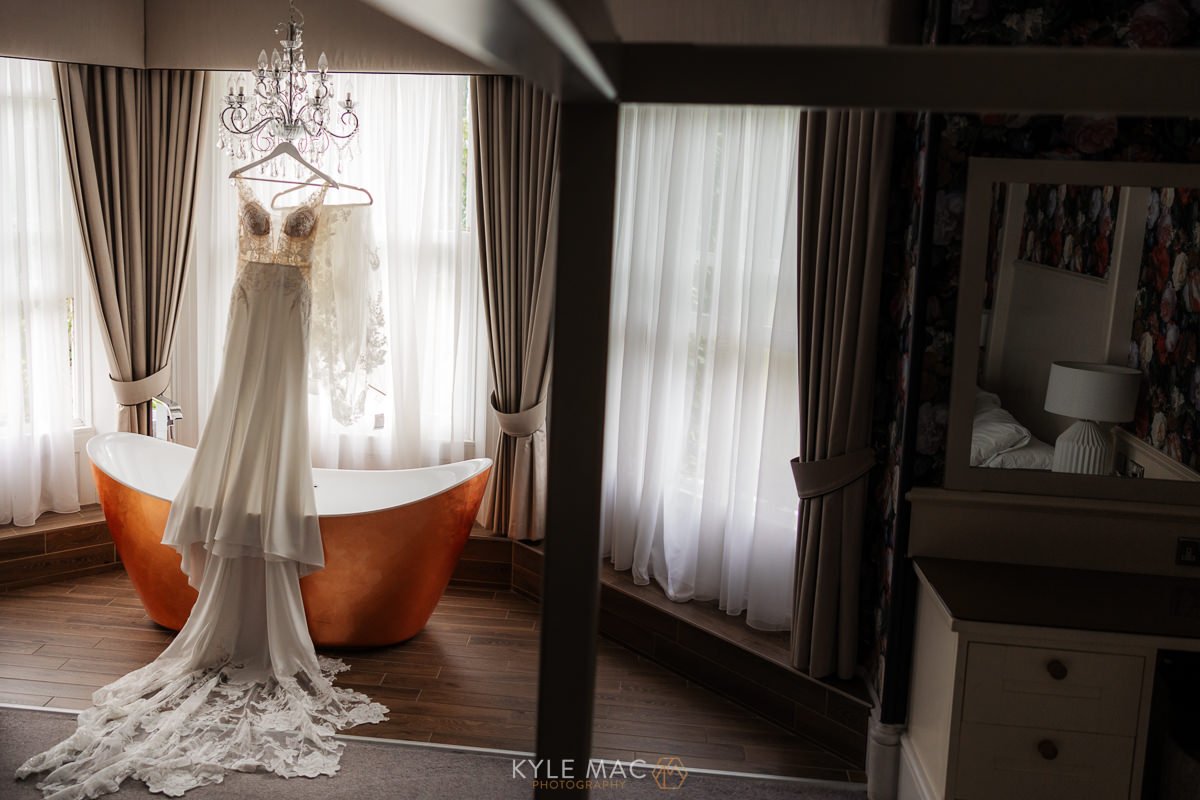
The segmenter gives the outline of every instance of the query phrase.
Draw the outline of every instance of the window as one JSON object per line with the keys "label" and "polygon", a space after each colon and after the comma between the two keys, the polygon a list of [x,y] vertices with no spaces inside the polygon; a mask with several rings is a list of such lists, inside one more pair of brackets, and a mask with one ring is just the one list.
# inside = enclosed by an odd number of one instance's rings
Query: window
{"label": "window", "polygon": [[[353,79],[361,125],[357,138],[340,157],[331,153],[323,165],[340,180],[368,188],[375,201],[370,210],[372,258],[379,262],[370,296],[378,296],[379,346],[373,352],[382,361],[369,374],[366,411],[349,425],[320,387],[309,384],[310,429],[314,466],[350,468],[399,468],[458,460],[484,454],[489,445],[487,430],[487,348],[474,221],[474,185],[467,78],[458,76],[354,75]],[[182,315],[172,389],[184,408],[183,442],[195,442],[207,413],[219,369],[228,300],[236,268],[236,195],[226,177],[234,165],[219,152],[202,183],[197,220],[198,244]],[[213,74],[210,81],[212,125],[214,134],[227,74]],[[358,200],[331,192],[327,205]]]}
{"label": "window", "polygon": [[89,299],[83,291],[84,256],[67,173],[51,64],[0,58],[0,174],[4,191],[0,193],[0,376],[0,523],[32,524],[44,510],[70,511],[79,508],[73,428],[87,421],[89,393],[88,344],[79,330],[89,330]]}
{"label": "window", "polygon": [[603,535],[616,569],[631,569],[636,583],[658,582],[672,600],[715,599],[731,614],[747,613],[747,623],[767,630],[790,627],[797,505],[788,461],[798,450],[798,368],[796,356],[796,208],[799,111],[793,109],[632,106],[622,107],[605,439]]}

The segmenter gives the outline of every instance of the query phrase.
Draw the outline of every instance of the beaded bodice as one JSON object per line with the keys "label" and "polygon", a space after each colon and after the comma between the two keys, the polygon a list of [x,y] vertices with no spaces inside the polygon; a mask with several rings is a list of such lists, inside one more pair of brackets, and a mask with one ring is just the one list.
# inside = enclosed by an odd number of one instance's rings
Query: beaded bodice
{"label": "beaded bodice", "polygon": [[238,241],[239,261],[244,264],[253,262],[285,265],[307,269],[311,265],[316,230],[327,185],[314,192],[304,203],[293,209],[273,212],[262,204],[240,178],[235,178],[240,200]]}

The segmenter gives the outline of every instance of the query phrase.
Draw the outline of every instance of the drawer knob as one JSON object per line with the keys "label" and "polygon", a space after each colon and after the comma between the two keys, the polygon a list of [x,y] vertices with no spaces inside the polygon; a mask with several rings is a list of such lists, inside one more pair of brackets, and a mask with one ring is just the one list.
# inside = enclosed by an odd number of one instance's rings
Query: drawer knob
{"label": "drawer knob", "polygon": [[1057,659],[1051,659],[1046,666],[1047,671],[1052,678],[1057,681],[1065,679],[1068,674],[1068,670],[1065,664]]}
{"label": "drawer knob", "polygon": [[1054,742],[1045,738],[1037,743],[1037,749],[1040,755],[1047,760],[1055,760],[1058,754],[1058,749]]}

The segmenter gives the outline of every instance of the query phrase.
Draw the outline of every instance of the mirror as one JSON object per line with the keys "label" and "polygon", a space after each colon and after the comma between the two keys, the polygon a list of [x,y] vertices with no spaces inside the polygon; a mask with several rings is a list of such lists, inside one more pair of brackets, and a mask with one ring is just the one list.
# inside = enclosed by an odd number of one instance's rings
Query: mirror
{"label": "mirror", "polygon": [[972,159],[969,167],[946,473],[946,487],[1200,504],[1200,370],[1196,365],[1200,334],[1200,189],[1200,167],[1193,165],[1033,161],[1010,159]]}

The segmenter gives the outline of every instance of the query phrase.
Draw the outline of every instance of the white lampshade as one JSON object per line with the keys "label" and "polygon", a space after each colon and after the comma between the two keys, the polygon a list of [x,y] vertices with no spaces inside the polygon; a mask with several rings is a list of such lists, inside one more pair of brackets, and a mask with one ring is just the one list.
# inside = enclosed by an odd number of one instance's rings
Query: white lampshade
{"label": "white lampshade", "polygon": [[1052,362],[1044,406],[1046,411],[1080,420],[1100,422],[1126,422],[1134,418],[1142,373],[1137,369],[1106,364],[1078,362]]}

